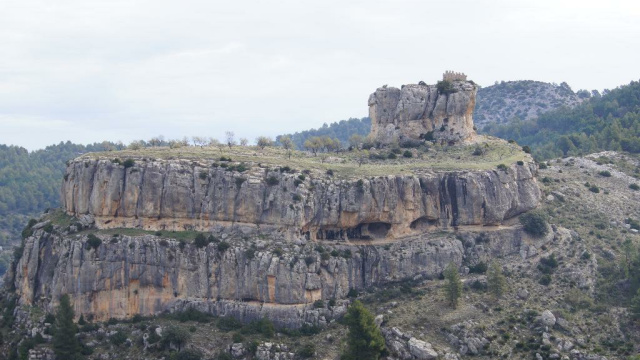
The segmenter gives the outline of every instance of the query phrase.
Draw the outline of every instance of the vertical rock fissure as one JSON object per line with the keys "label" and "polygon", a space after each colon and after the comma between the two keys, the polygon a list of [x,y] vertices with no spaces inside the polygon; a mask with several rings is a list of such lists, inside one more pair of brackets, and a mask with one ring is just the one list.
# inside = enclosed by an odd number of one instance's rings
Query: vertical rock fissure
{"label": "vertical rock fissure", "polygon": [[168,162],[165,167],[165,170],[163,174],[162,185],[162,187],[160,193],[159,205],[158,214],[158,219],[161,219],[163,215],[164,211],[164,201],[165,195],[166,181],[167,183],[169,177],[168,174],[170,165]]}
{"label": "vertical rock fissure", "polygon": [[143,201],[144,192],[142,191],[142,187],[144,183],[145,179],[147,166],[146,165],[141,169],[140,186],[139,184],[140,187],[134,211],[134,214],[136,218],[140,216],[141,207],[144,202]]}
{"label": "vertical rock fissure", "polygon": [[123,173],[123,178],[122,180],[123,184],[119,195],[118,204],[116,208],[114,216],[118,217],[122,206],[124,206],[122,201],[124,196],[125,196],[127,183],[127,176],[128,170],[125,166]]}

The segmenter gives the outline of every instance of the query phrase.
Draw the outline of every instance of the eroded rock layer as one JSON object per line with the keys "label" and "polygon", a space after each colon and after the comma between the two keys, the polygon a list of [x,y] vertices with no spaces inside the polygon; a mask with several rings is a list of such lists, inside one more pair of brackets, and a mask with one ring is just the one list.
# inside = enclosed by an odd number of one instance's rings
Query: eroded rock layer
{"label": "eroded rock layer", "polygon": [[[442,234],[435,236],[425,234],[394,242],[363,246],[347,245],[339,242],[287,241],[261,240],[238,233],[227,238],[230,247],[223,250],[214,242],[201,248],[189,243],[181,243],[168,237],[150,235],[132,236],[93,233],[102,240],[99,246],[89,243],[87,233],[71,234],[58,227],[50,233],[38,228],[25,242],[24,252],[13,275],[14,283],[22,304],[37,305],[51,312],[62,294],[71,295],[77,316],[90,314],[97,319],[126,318],[138,314],[148,315],[190,306],[222,316],[230,315],[247,321],[267,316],[281,326],[298,327],[305,323],[322,324],[344,312],[340,299],[345,299],[351,289],[359,290],[407,279],[423,279],[438,276],[450,261],[460,265],[475,263],[499,256],[535,254],[535,247],[554,238],[553,234],[544,239],[530,239],[518,227],[492,231],[480,236],[476,233]],[[338,299],[336,306],[316,308],[312,305],[318,299]]]}
{"label": "eroded rock layer", "polygon": [[301,180],[300,174],[254,165],[244,172],[230,171],[221,167],[212,167],[212,163],[180,160],[136,160],[134,165],[127,168],[108,159],[79,158],[68,165],[62,188],[63,206],[67,213],[77,216],[88,214],[95,216],[97,228],[140,228],[150,230],[193,230],[208,231],[221,224],[229,226],[242,224],[248,226],[276,229],[288,234],[289,238],[302,235],[309,239],[390,239],[431,229],[470,225],[494,225],[536,207],[541,195],[534,176],[537,167],[532,163],[514,164],[507,169],[445,172],[427,172],[423,175],[398,175],[345,180],[339,180],[324,174],[308,175]]}

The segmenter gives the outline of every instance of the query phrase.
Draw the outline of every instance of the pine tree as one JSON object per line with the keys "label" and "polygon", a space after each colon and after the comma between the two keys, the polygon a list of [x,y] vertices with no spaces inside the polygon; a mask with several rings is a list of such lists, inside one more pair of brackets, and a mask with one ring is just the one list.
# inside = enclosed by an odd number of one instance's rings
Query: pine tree
{"label": "pine tree", "polygon": [[493,261],[490,266],[487,273],[487,283],[489,291],[497,298],[501,297],[505,293],[507,289],[507,284],[506,279],[502,271],[502,267],[495,261]]}
{"label": "pine tree", "polygon": [[74,360],[81,359],[80,350],[80,343],[76,337],[77,327],[73,320],[74,318],[74,313],[70,301],[69,296],[65,294],[61,297],[56,316],[55,332],[53,338],[53,345],[54,351],[58,359],[63,359]]}
{"label": "pine tree", "polygon": [[458,304],[460,298],[462,294],[462,285],[458,271],[458,268],[452,261],[447,267],[444,272],[446,282],[445,287],[445,291],[446,297],[451,307],[456,308]]}
{"label": "pine tree", "polygon": [[346,352],[341,356],[341,360],[376,360],[386,353],[385,342],[379,327],[375,323],[373,315],[366,309],[360,301],[356,300],[349,308],[344,319],[349,329]]}

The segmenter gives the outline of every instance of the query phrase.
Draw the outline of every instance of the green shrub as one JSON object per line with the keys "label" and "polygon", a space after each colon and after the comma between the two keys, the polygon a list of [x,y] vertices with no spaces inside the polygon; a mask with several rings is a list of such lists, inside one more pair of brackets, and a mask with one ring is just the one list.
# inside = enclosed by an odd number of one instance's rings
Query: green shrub
{"label": "green shrub", "polygon": [[195,349],[186,349],[180,352],[179,352],[175,358],[177,360],[201,360],[203,357],[203,353]]}
{"label": "green shrub", "polygon": [[166,239],[162,239],[159,241],[159,245],[163,247],[167,247],[169,244],[167,240]]}
{"label": "green shrub", "polygon": [[524,162],[520,160],[518,162],[517,160],[517,165],[522,166],[524,165]]}
{"label": "green shrub", "polygon": [[278,257],[280,257],[284,254],[284,250],[281,248],[279,247],[273,250],[273,254]]}
{"label": "green shrub", "polygon": [[112,344],[116,346],[119,346],[125,343],[127,339],[127,335],[123,332],[122,331],[118,331],[109,338],[111,339],[109,339]]}
{"label": "green shrub", "polygon": [[220,253],[224,253],[226,250],[230,248],[230,244],[229,243],[225,241],[221,241],[218,245],[217,248]]}
{"label": "green shrub", "polygon": [[411,151],[408,150],[404,151],[403,156],[403,157],[408,158],[409,158],[413,157],[413,153]]}
{"label": "green shrub", "polygon": [[316,260],[314,256],[309,256],[305,257],[305,263],[308,267],[309,266],[314,263],[315,263],[315,259]]}
{"label": "green shrub", "polygon": [[311,343],[308,343],[303,346],[297,353],[300,358],[305,359],[311,358],[315,355],[316,349],[315,350],[315,345]]}
{"label": "green shrub", "polygon": [[229,157],[221,156],[219,160],[221,161],[230,162],[233,160]]}
{"label": "green shrub", "polygon": [[205,323],[209,322],[214,318],[211,314],[192,308],[188,308],[183,311],[177,312],[171,315],[172,317],[181,322],[185,322],[192,321],[201,323]]}
{"label": "green shrub", "polygon": [[457,92],[452,83],[448,81],[444,80],[443,81],[439,81],[436,85],[439,94],[452,94],[456,92]]}
{"label": "green shrub", "polygon": [[488,268],[487,264],[484,262],[479,262],[478,264],[469,267],[469,272],[472,273],[482,274],[486,273],[486,272]]}
{"label": "green shrub", "polygon": [[598,193],[600,192],[600,188],[594,185],[593,185],[589,187],[589,191],[593,192],[594,193]]}
{"label": "green shrub", "polygon": [[324,301],[322,300],[317,300],[313,303],[313,307],[317,309],[320,308],[324,308],[325,306]]}
{"label": "green shrub", "polygon": [[303,181],[299,179],[295,179],[294,182],[294,186],[297,187],[303,183]]}
{"label": "green shrub", "polygon": [[472,155],[477,156],[483,155],[484,153],[483,149],[481,147],[477,146],[474,150],[472,154]]}
{"label": "green shrub", "polygon": [[95,250],[100,246],[102,242],[100,238],[93,234],[89,234],[88,236],[87,245]]}
{"label": "green shrub", "polygon": [[293,194],[292,196],[292,200],[295,202],[299,202],[303,199],[302,198],[299,194]]}
{"label": "green shrub", "polygon": [[544,162],[543,162],[539,164],[539,169],[547,169],[548,167],[548,165]]}
{"label": "green shrub", "polygon": [[599,175],[605,177],[611,177],[611,175],[610,171],[605,170],[603,171],[598,172]]}
{"label": "green shrub", "polygon": [[498,166],[497,164],[497,169],[506,172],[508,171],[508,167],[504,164],[499,164]]}
{"label": "green shrub", "polygon": [[46,225],[43,229],[44,231],[48,233],[52,233],[54,229],[53,224],[50,223]]}
{"label": "green shrub", "polygon": [[204,171],[201,171],[199,174],[199,178],[203,180],[206,180],[208,177],[208,173]]}
{"label": "green shrub", "polygon": [[519,220],[522,225],[525,232],[533,236],[540,237],[545,235],[549,232],[546,216],[540,212],[536,211],[531,211],[520,216]]}
{"label": "green shrub", "polygon": [[242,343],[244,340],[245,339],[243,335],[237,332],[233,334],[232,339],[233,343]]}
{"label": "green shrub", "polygon": [[243,185],[242,184],[247,180],[244,178],[239,177],[235,179],[236,186],[239,188]]}
{"label": "green shrub", "polygon": [[238,320],[236,318],[230,317],[221,317],[223,318],[219,318],[216,325],[220,330],[228,332],[229,331],[233,331],[242,328],[242,323]]}
{"label": "green shrub", "polygon": [[242,328],[241,331],[244,334],[259,334],[265,337],[269,338],[275,336],[275,327],[271,321],[265,317],[260,320],[251,322]]}
{"label": "green shrub", "polygon": [[541,285],[548,286],[551,282],[552,279],[550,275],[549,274],[545,274],[540,278],[539,282]]}
{"label": "green shrub", "polygon": [[126,159],[122,164],[123,165],[125,169],[132,167],[135,165],[135,161],[134,160],[129,158],[130,159]]}
{"label": "green shrub", "polygon": [[529,154],[531,153],[531,149],[530,147],[525,145],[525,146],[522,147],[522,149],[525,153]]}
{"label": "green shrub", "polygon": [[255,247],[251,247],[245,251],[245,257],[250,260],[254,258],[255,257],[256,249]]}
{"label": "green shrub", "polygon": [[551,254],[550,256],[546,257],[542,257],[539,261],[537,268],[540,271],[544,274],[552,274],[558,266],[559,265],[557,259],[555,258],[555,254]]}
{"label": "green shrub", "polygon": [[633,183],[629,185],[629,188],[632,190],[636,191],[640,190],[640,185],[637,184],[637,183]]}
{"label": "green shrub", "polygon": [[201,248],[206,247],[209,243],[204,234],[200,233],[198,234],[197,234],[194,240],[194,245],[199,248]]}

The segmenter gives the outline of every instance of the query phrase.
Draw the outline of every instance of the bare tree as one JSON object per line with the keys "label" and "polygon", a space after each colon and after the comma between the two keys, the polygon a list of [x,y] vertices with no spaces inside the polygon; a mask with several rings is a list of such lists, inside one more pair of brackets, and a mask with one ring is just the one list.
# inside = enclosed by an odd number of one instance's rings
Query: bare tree
{"label": "bare tree", "polygon": [[287,136],[282,136],[279,141],[287,152],[289,160],[291,157],[292,150],[295,148],[295,145],[291,138]]}
{"label": "bare tree", "polygon": [[128,149],[138,151],[136,150],[140,150],[143,146],[142,145],[142,141],[138,140],[134,141],[133,141],[129,144]]}
{"label": "bare tree", "polygon": [[363,143],[364,139],[361,135],[357,134],[353,134],[349,139],[349,143],[353,150],[359,150],[361,147]]}
{"label": "bare tree", "polygon": [[235,134],[234,132],[230,131],[226,131],[225,134],[227,144],[229,148],[232,148],[232,146],[236,145]]}
{"label": "bare tree", "polygon": [[209,137],[208,140],[207,145],[211,147],[216,146],[217,146],[221,143],[220,142],[219,140],[212,137]]}
{"label": "bare tree", "polygon": [[273,145],[273,140],[270,138],[265,136],[261,136],[257,138],[256,137],[256,142],[257,146],[264,150],[265,147],[269,147]]}
{"label": "bare tree", "polygon": [[197,136],[193,136],[192,139],[194,146],[198,146],[202,147],[207,143],[207,139],[204,137]]}
{"label": "bare tree", "polygon": [[249,142],[247,138],[240,138],[240,141],[239,139],[240,146],[244,146],[243,147],[248,145],[248,141]]}
{"label": "bare tree", "polygon": [[160,135],[155,137],[154,137],[149,140],[149,145],[153,147],[160,146],[164,141],[164,136]]}
{"label": "bare tree", "polygon": [[314,157],[317,153],[317,152],[324,148],[325,144],[322,138],[320,137],[315,136],[308,139],[304,142],[304,147],[311,151],[314,155]]}

